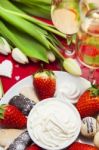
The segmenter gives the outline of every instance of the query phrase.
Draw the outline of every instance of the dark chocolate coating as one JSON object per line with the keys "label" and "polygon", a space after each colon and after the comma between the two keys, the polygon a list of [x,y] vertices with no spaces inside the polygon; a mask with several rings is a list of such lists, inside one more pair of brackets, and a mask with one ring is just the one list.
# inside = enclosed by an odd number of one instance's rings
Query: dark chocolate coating
{"label": "dark chocolate coating", "polygon": [[30,111],[33,107],[35,104],[33,101],[25,97],[24,95],[20,94],[15,96],[9,101],[10,106],[11,105],[13,105],[17,107],[23,114],[27,116],[28,115]]}
{"label": "dark chocolate coating", "polygon": [[12,144],[10,144],[10,146],[6,149],[9,150],[25,150],[27,146],[31,144],[32,142],[32,141],[27,131],[26,131],[24,132],[20,135],[20,136],[16,138]]}

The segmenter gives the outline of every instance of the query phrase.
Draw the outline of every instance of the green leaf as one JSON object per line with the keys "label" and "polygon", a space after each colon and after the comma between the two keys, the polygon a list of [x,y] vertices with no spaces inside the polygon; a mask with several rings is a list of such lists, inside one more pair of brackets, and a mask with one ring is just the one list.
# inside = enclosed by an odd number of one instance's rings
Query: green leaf
{"label": "green leaf", "polygon": [[[23,4],[23,7],[22,4],[17,4],[16,6],[21,9],[25,12],[31,15],[44,18],[49,19],[51,20],[50,11],[50,6],[49,8],[48,6],[49,10],[45,11],[46,10],[39,6],[35,7],[36,6],[28,6]],[[42,5],[41,4],[41,6],[42,6]],[[45,5],[45,7],[46,7],[46,6]]]}
{"label": "green leaf", "polygon": [[53,0],[13,0],[11,1],[15,1],[19,3],[27,3],[31,5],[34,3],[39,3],[37,4],[42,3],[49,4],[50,5],[52,1]]}
{"label": "green leaf", "polygon": [[2,1],[2,0],[0,2],[0,14],[1,18],[5,20],[12,25],[16,27],[20,30],[30,35],[37,40],[47,48],[49,47],[48,43],[43,31],[37,26],[35,24],[31,23],[28,21],[27,21],[21,17],[18,16],[11,13],[10,10],[9,11],[6,7],[7,3],[6,5],[6,0],[4,4]]}
{"label": "green leaf", "polygon": [[20,32],[10,25],[8,24],[5,25],[4,23],[0,21],[0,31],[4,37],[8,39],[14,46],[19,48],[23,53],[30,57],[33,57],[39,59],[43,61],[48,62],[48,61],[46,54],[46,48],[44,48],[41,44],[31,37],[27,35],[22,32]]}

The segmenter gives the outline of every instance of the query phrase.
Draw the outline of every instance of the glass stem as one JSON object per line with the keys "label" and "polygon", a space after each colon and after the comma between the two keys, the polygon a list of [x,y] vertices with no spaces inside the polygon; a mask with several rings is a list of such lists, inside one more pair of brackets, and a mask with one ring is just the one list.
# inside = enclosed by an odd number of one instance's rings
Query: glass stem
{"label": "glass stem", "polygon": [[90,68],[89,71],[89,73],[88,80],[93,84],[97,83],[96,82],[95,77],[94,79],[94,75],[95,69]]}
{"label": "glass stem", "polygon": [[[68,48],[67,50],[66,48],[65,54],[69,57],[74,55],[75,53],[75,49],[73,48]],[[72,36],[74,35],[66,35],[67,43],[67,45],[71,46],[73,44],[72,41]]]}

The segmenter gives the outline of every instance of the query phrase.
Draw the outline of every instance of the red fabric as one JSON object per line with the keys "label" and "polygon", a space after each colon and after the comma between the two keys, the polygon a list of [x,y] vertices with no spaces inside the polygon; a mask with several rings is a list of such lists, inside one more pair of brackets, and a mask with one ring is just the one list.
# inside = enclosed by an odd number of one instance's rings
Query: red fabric
{"label": "red fabric", "polygon": [[[8,59],[6,60],[10,60],[13,64],[13,69],[12,78],[10,79],[11,78],[1,77],[1,79],[3,84],[4,92],[8,92],[6,91],[11,87],[17,82],[22,79],[32,74],[40,68],[40,63],[36,63],[30,62],[29,64],[25,65],[21,65],[17,63],[12,59],[11,55],[5,56],[0,54],[0,63],[2,63],[2,61]],[[55,63],[45,64],[44,63],[44,68],[46,68],[54,70],[59,70],[61,69],[58,64],[57,62],[53,62]],[[88,69],[85,67],[81,68],[83,69],[83,76],[87,78],[88,76]],[[95,79],[96,77],[99,85],[99,70],[97,70],[94,75]],[[42,20],[50,24],[51,24],[51,22],[47,20],[43,20],[45,19]],[[62,42],[64,43],[63,40]],[[19,76],[19,80],[18,78]]]}

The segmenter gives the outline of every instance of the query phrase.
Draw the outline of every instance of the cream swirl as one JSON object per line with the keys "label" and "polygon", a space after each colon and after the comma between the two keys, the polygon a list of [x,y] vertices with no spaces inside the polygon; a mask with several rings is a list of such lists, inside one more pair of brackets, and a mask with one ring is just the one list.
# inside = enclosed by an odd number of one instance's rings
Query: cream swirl
{"label": "cream swirl", "polygon": [[57,96],[61,94],[62,95],[70,100],[71,100],[72,103],[76,103],[78,99],[78,98],[80,95],[80,89],[76,86],[78,85],[72,84],[71,83],[69,84],[62,85],[62,86],[58,91],[56,94]]}
{"label": "cream swirl", "polygon": [[47,102],[42,104],[44,105],[38,105],[38,107],[35,107],[31,114],[30,113],[29,125],[29,129],[32,135],[36,140],[37,141],[46,146],[48,146],[54,149],[56,147],[60,147],[60,145],[62,145],[67,141],[74,137],[77,130],[77,118],[72,110],[66,105],[62,102],[58,101],[52,101],[48,100],[50,101],[45,101]]}

